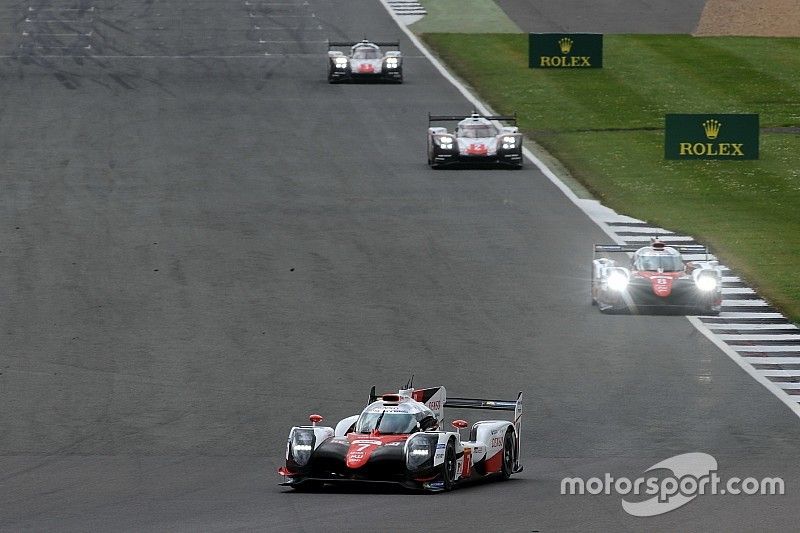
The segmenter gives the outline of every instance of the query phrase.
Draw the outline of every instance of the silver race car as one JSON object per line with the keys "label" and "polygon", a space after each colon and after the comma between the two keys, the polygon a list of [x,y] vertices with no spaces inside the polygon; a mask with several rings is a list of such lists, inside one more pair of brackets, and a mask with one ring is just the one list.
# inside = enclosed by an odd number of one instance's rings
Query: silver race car
{"label": "silver race car", "polygon": [[[365,39],[359,42],[328,42],[328,83],[335,83],[360,80],[385,81],[397,83],[403,83],[403,73],[402,54],[399,50],[399,42],[372,42]],[[350,48],[349,56],[339,50],[332,50],[332,48]],[[381,46],[398,48],[398,50],[390,50],[383,53]]]}
{"label": "silver race car", "polygon": [[[701,245],[668,246],[654,238],[649,246],[637,246],[612,244],[595,245],[592,266],[592,283],[591,287],[592,303],[598,306],[601,312],[637,312],[645,310],[716,315],[721,311],[722,291],[721,271],[716,261],[709,260],[707,249]],[[618,266],[616,261],[603,257],[598,258],[597,253],[617,253],[634,252],[628,266]],[[705,260],[685,262],[681,254],[707,255]]]}
{"label": "silver race car", "polygon": [[[435,169],[448,165],[488,163],[506,165],[516,168],[521,168],[523,163],[522,150],[522,137],[516,126],[516,116],[484,116],[475,112],[466,116],[451,116],[429,115],[428,138],[427,142],[428,164]],[[432,122],[457,121],[457,126],[451,133],[444,127],[432,127]],[[494,121],[504,121],[513,123],[513,126],[495,126]]]}

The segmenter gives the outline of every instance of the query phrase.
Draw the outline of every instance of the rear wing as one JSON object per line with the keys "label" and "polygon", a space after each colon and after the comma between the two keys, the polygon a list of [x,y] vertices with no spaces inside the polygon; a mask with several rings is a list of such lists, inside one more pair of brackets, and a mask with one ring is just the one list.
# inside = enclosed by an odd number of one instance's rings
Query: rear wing
{"label": "rear wing", "polygon": [[[474,114],[464,115],[432,115],[428,112],[428,118],[429,126],[431,122],[444,121],[460,121],[475,116]],[[517,120],[516,113],[513,115],[477,115],[488,120],[506,121],[511,122],[516,125]]]}
{"label": "rear wing", "polygon": [[328,49],[336,47],[352,47],[359,44],[373,44],[380,47],[393,47],[399,49],[400,45],[399,41],[371,41],[363,40],[361,41],[328,41]]}
{"label": "rear wing", "polygon": [[[646,244],[626,245],[614,244],[595,244],[593,251],[593,258],[599,253],[618,253],[635,252],[644,247],[649,246]],[[673,248],[682,254],[704,254],[708,256],[709,253],[707,247],[703,245],[676,245],[664,244],[668,247]]]}
{"label": "rear wing", "polygon": [[521,424],[522,410],[522,392],[520,391],[517,396],[516,400],[492,400],[472,398],[460,398],[454,397],[446,399],[445,406],[449,408],[481,409],[488,410],[495,410],[514,411],[514,418],[513,423],[516,434],[515,464],[514,471],[517,472],[521,470],[520,461]]}

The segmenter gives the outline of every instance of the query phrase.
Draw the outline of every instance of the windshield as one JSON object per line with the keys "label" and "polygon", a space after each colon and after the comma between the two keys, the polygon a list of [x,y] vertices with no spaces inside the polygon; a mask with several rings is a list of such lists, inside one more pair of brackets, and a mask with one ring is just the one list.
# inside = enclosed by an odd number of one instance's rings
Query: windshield
{"label": "windshield", "polygon": [[657,271],[661,270],[665,272],[676,272],[684,270],[684,265],[682,259],[676,255],[640,255],[635,261],[634,266],[637,270],[644,271]]}
{"label": "windshield", "polygon": [[362,47],[355,50],[352,55],[353,59],[380,59],[381,55],[379,51],[373,48],[369,47]]}
{"label": "windshield", "polygon": [[497,133],[493,126],[486,124],[472,124],[470,125],[466,125],[460,126],[460,137],[465,138],[483,138],[492,137]]}
{"label": "windshield", "polygon": [[417,419],[414,414],[386,411],[371,410],[371,411],[362,413],[357,423],[355,432],[360,433],[370,433],[375,430],[382,434],[406,434],[414,432],[417,427]]}

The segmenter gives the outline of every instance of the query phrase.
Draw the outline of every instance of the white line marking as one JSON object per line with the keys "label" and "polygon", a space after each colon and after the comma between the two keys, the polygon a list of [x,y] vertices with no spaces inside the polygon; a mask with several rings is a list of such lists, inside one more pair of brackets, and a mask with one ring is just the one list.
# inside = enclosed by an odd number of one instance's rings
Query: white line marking
{"label": "white line marking", "polygon": [[618,231],[626,232],[630,232],[641,233],[645,236],[653,236],[657,235],[672,236],[674,232],[671,232],[662,228],[648,227],[644,227],[632,226],[630,227],[620,227]]}
{"label": "white line marking", "polygon": [[800,329],[797,334],[749,334],[751,333],[743,334],[717,334],[721,339],[726,340],[758,341],[761,340],[800,340]]}
{"label": "white line marking", "polygon": [[770,353],[773,352],[795,352],[800,353],[800,345],[769,346],[756,345],[750,346],[735,345],[729,347],[738,352]]}
{"label": "white line marking", "polygon": [[750,300],[724,300],[723,298],[722,305],[724,307],[730,307],[753,306],[765,307],[769,306],[768,302],[760,299]]}
{"label": "white line marking", "polygon": [[758,372],[767,377],[773,377],[796,378],[800,379],[800,370],[785,370],[779,369],[771,370],[755,370],[754,368],[754,372]]}
{"label": "white line marking", "polygon": [[722,294],[757,294],[754,290],[748,287],[721,287]]}
{"label": "white line marking", "polygon": [[780,388],[785,389],[800,389],[800,382],[775,382]]}
{"label": "white line marking", "polygon": [[747,324],[725,323],[706,323],[705,325],[710,329],[722,329],[720,330],[730,329],[760,331],[794,329],[800,331],[795,325],[790,323],[782,324]]}
{"label": "white line marking", "polygon": [[754,379],[766,388],[793,411],[796,416],[800,417],[800,404],[797,403],[797,399],[791,397],[778,386],[767,378],[767,376],[800,376],[800,371],[770,370],[759,371],[755,369],[741,356],[733,350],[726,344],[714,333],[710,330],[696,317],[686,317],[696,328]]}
{"label": "white line marking", "polygon": [[746,318],[750,319],[771,318],[779,318],[786,319],[781,313],[773,312],[750,312],[728,311],[722,311],[718,316],[718,318]]}
{"label": "white line marking", "polygon": [[800,357],[752,357],[748,356],[743,358],[749,363],[754,364],[772,364],[776,365],[787,364],[800,364]]}

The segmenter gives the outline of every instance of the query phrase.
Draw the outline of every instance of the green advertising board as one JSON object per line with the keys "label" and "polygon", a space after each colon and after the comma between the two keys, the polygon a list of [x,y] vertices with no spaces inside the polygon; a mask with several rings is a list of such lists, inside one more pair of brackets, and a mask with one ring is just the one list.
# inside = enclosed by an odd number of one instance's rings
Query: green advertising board
{"label": "green advertising board", "polygon": [[759,114],[666,114],[665,119],[665,158],[674,160],[691,159],[750,160],[759,158]]}
{"label": "green advertising board", "polygon": [[603,35],[590,33],[529,33],[529,68],[603,68]]}

